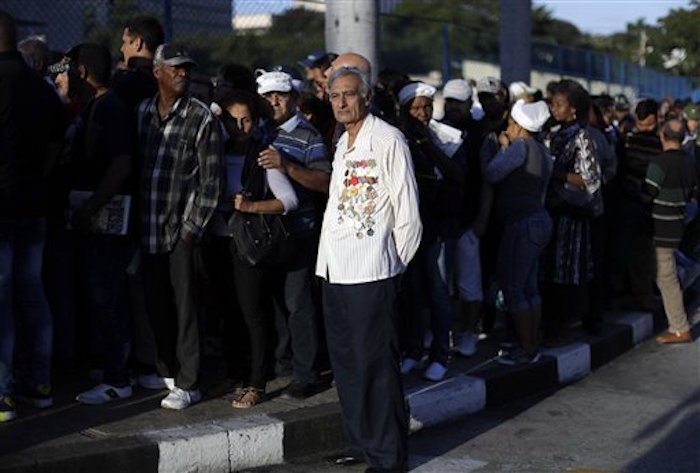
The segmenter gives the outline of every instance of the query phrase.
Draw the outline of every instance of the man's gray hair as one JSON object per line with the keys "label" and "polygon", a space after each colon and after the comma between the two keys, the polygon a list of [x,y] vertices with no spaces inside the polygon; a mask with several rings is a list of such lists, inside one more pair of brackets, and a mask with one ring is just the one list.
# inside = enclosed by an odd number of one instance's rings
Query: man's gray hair
{"label": "man's gray hair", "polygon": [[328,88],[330,89],[336,80],[341,77],[350,76],[354,76],[359,79],[360,83],[359,93],[364,97],[368,97],[372,89],[368,75],[356,67],[341,67],[332,73],[328,80]]}

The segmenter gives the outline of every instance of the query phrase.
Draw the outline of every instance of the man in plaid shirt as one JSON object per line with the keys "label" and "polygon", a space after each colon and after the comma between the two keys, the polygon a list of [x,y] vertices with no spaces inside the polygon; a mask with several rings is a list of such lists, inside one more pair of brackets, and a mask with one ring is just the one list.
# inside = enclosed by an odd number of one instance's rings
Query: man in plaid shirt
{"label": "man in plaid shirt", "polygon": [[184,409],[202,398],[197,386],[200,366],[200,342],[195,291],[195,263],[199,242],[218,203],[222,172],[222,141],[218,126],[206,105],[188,94],[189,74],[194,63],[180,47],[167,43],[158,47],[154,56],[154,75],[158,84],[158,94],[140,105],[138,115],[139,145],[143,160],[143,170],[140,186],[141,196],[141,238],[146,302],[156,344],[156,368],[171,389],[169,395],[160,402],[163,408]]}

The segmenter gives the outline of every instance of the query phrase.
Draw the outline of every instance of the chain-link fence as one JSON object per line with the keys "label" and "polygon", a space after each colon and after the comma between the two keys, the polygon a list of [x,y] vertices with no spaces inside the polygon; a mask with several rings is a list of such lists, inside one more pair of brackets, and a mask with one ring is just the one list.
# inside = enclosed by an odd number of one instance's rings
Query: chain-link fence
{"label": "chain-link fence", "polygon": [[[130,16],[149,13],[162,21],[167,39],[184,44],[197,61],[205,74],[215,74],[218,66],[228,63],[244,64],[252,68],[294,64],[312,52],[324,49],[325,2],[320,0],[0,0],[0,8],[17,18],[20,39],[34,34],[44,38],[53,50],[64,51],[84,41],[93,41],[106,45],[118,58],[123,25]],[[459,76],[474,78],[489,71],[498,74],[498,51],[499,2],[463,2],[448,0],[441,2],[419,2],[408,0],[380,0],[380,48],[382,66],[418,75],[440,70],[442,79]],[[602,84],[609,90],[611,83],[626,86],[641,95],[686,97],[699,85],[688,79],[637,66],[600,53],[563,47],[534,36],[532,55],[533,71],[539,71],[545,77],[575,76],[584,82]],[[470,70],[468,64],[479,63],[486,66]]]}

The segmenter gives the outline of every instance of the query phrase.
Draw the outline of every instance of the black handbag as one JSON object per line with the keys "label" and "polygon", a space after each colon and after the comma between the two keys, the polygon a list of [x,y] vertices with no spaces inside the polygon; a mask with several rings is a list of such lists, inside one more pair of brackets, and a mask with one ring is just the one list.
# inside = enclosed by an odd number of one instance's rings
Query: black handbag
{"label": "black handbag", "polygon": [[[280,214],[260,214],[235,211],[228,223],[232,236],[232,252],[236,254],[240,261],[248,266],[271,266],[280,264],[288,258],[291,252],[290,233],[287,228],[286,217]],[[249,177],[244,181],[245,189],[242,193],[251,201],[264,200],[269,193],[265,184],[264,171],[253,159],[246,163],[244,173]]]}
{"label": "black handbag", "polygon": [[290,235],[287,229],[282,215],[246,213],[242,212],[235,212],[228,223],[233,236],[232,244],[239,259],[248,266],[275,265],[284,261],[288,253],[286,248]]}

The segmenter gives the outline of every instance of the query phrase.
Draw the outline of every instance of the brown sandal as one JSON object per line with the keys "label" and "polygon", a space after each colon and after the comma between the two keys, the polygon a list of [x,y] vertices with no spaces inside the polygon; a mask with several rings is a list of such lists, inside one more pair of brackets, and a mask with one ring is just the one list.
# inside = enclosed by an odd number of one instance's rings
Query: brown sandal
{"label": "brown sandal", "polygon": [[250,408],[261,402],[264,394],[264,391],[251,386],[243,389],[231,403],[232,407],[237,408],[243,409]]}

